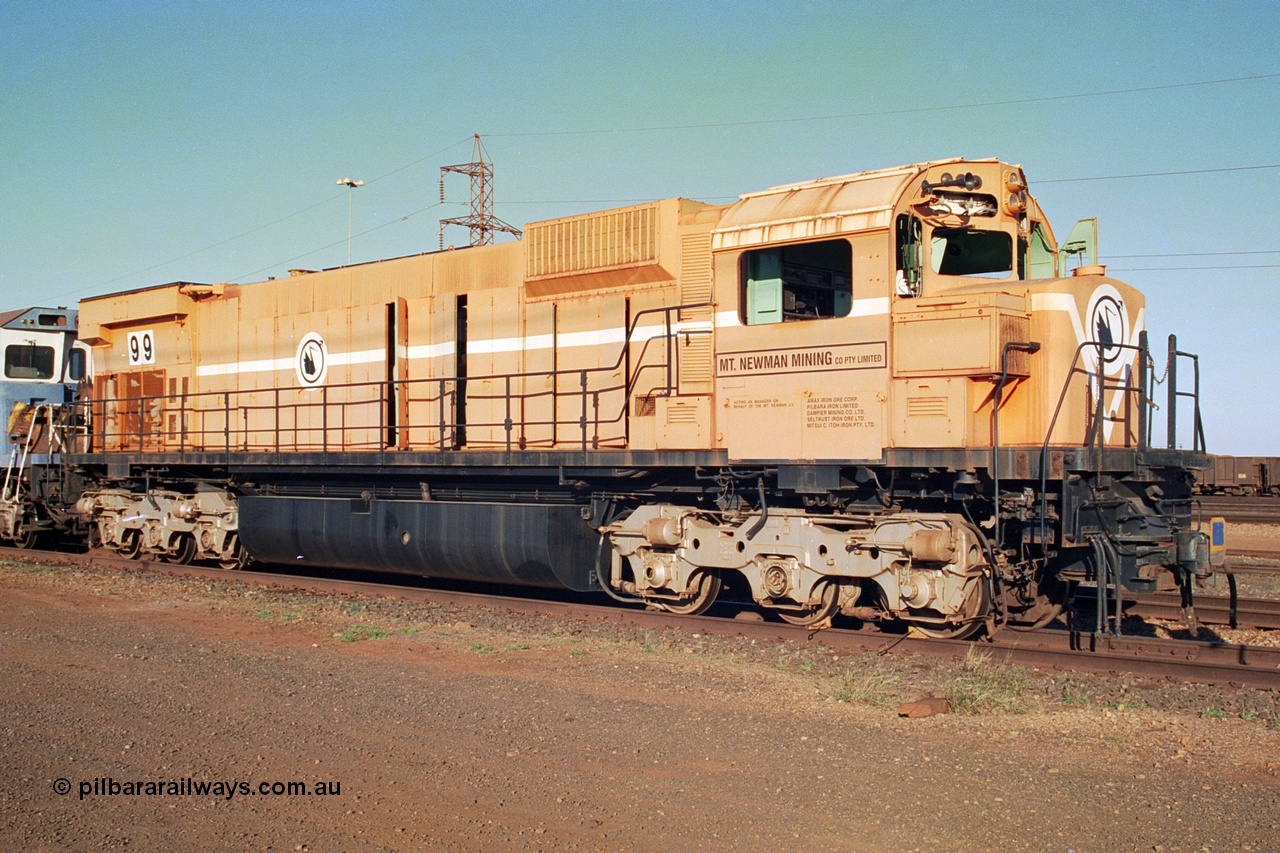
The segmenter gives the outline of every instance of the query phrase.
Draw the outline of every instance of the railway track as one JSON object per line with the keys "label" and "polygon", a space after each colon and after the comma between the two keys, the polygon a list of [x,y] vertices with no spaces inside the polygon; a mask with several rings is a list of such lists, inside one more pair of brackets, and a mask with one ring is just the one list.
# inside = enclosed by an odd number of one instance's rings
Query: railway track
{"label": "railway track", "polygon": [[961,659],[977,647],[1002,660],[1023,665],[1052,669],[1128,674],[1162,679],[1280,690],[1280,647],[1249,646],[1210,640],[1163,640],[1144,637],[1108,637],[1072,630],[1047,630],[1025,633],[1002,629],[982,642],[925,639],[868,628],[860,630],[813,630],[754,619],[733,618],[741,612],[730,605],[714,608],[712,615],[692,617],[599,604],[357,580],[346,577],[318,577],[248,570],[227,571],[209,567],[124,559],[99,552],[76,554],[0,549],[0,555],[24,561],[162,573],[174,576],[248,584],[283,590],[399,598],[416,601],[504,610],[521,615],[552,615],[565,619],[774,641],[802,641],[833,649],[891,654],[907,653]]}
{"label": "railway track", "polygon": [[1251,549],[1233,549],[1229,555],[1233,558],[1249,558],[1250,562],[1244,563],[1237,559],[1231,561],[1230,571],[1234,573],[1261,573],[1280,570],[1280,552],[1271,550]]}
{"label": "railway track", "polygon": [[[1262,630],[1280,630],[1280,600],[1256,598],[1241,598],[1233,604],[1228,596],[1201,596],[1196,597],[1194,603],[1197,620],[1203,625]],[[1180,595],[1175,592],[1145,595],[1125,601],[1124,615],[1168,621],[1179,621],[1183,618]]]}
{"label": "railway track", "polygon": [[1198,505],[1192,512],[1197,511],[1205,522],[1214,517],[1222,517],[1229,523],[1280,524],[1280,497],[1201,496],[1195,500]]}

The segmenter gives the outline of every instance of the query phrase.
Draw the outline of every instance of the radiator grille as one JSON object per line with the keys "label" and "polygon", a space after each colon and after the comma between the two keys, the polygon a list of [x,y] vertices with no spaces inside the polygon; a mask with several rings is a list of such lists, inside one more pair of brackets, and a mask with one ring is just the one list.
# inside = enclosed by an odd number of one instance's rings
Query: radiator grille
{"label": "radiator grille", "polygon": [[657,258],[657,204],[636,207],[532,224],[525,232],[526,276],[531,279],[566,275],[590,271],[653,263]]}

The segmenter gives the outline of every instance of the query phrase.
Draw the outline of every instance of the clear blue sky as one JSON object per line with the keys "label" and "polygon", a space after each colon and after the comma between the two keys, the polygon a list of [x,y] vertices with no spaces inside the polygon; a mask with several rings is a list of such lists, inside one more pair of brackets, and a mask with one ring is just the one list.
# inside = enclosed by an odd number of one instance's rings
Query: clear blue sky
{"label": "clear blue sky", "polygon": [[[439,217],[465,214],[467,180],[453,176],[447,205],[437,206],[439,166],[469,160],[472,133],[480,132],[495,164],[496,215],[515,224],[646,199],[681,196],[719,202],[778,183],[952,156],[996,157],[1023,164],[1061,239],[1078,217],[1100,216],[1102,254],[1112,273],[1145,290],[1153,341],[1177,332],[1181,348],[1201,353],[1205,423],[1211,451],[1280,455],[1280,237],[1273,208],[1280,195],[1280,4],[1273,2],[974,3],[720,2],[365,2],[44,2],[9,0],[0,6],[0,152],[6,177],[0,196],[0,308],[71,303],[81,297],[172,281],[252,281],[346,262],[348,198],[339,177],[366,181],[354,194],[354,261],[435,250]],[[1169,176],[1065,180],[1211,169],[1234,170]]]}

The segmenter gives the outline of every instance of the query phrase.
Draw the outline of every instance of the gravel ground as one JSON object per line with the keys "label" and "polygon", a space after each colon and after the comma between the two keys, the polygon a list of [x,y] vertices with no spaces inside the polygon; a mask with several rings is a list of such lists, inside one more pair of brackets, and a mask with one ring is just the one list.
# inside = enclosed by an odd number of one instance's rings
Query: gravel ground
{"label": "gravel ground", "polygon": [[[681,630],[648,631],[382,599],[283,593],[130,572],[0,564],[0,839],[5,849],[136,849],[391,850],[413,849],[646,850],[758,850],[812,846],[844,850],[1200,851],[1280,849],[1280,703],[1269,693],[1013,669],[975,655],[964,664],[834,654],[807,645],[700,636]],[[897,717],[897,703],[924,694],[949,697],[958,713],[911,721]],[[271,785],[310,785],[311,795],[274,796]]]}

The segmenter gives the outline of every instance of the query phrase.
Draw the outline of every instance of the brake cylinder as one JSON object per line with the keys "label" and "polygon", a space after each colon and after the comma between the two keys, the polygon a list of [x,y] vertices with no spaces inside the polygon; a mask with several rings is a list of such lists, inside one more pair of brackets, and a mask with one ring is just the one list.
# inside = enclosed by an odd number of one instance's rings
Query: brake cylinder
{"label": "brake cylinder", "polygon": [[904,550],[918,562],[949,563],[956,559],[956,546],[951,529],[929,529],[927,530],[916,530],[904,541]]}

